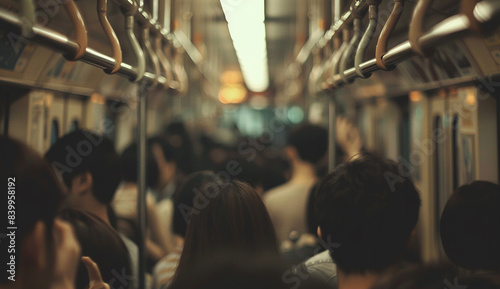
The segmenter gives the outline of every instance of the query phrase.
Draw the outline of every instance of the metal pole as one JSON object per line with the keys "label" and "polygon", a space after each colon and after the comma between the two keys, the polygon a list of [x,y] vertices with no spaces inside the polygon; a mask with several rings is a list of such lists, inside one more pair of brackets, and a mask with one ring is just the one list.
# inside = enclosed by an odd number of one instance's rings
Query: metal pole
{"label": "metal pole", "polygon": [[[337,105],[335,95],[334,93],[331,93],[331,97],[329,99],[329,126],[328,149],[328,171],[331,172],[335,169],[336,163],[336,124],[337,112],[336,114]],[[332,9],[333,7],[333,24],[340,20],[341,14],[341,0],[333,0]],[[334,47],[334,49],[338,49],[338,47]]]}
{"label": "metal pole", "polygon": [[137,125],[137,134],[138,176],[138,197],[137,204],[139,231],[138,230],[139,268],[139,289],[146,289],[145,275],[146,271],[145,245],[146,229],[146,112],[147,90],[144,83],[140,83],[138,88]]}

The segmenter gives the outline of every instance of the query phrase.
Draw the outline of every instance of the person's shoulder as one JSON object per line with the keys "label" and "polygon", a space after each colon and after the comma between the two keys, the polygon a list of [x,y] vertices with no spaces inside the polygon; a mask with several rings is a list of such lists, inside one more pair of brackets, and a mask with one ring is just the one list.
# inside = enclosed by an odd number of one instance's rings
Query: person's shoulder
{"label": "person's shoulder", "polygon": [[308,266],[313,266],[319,264],[328,263],[334,264],[333,261],[333,260],[330,255],[328,250],[325,250],[313,256],[307,260],[305,261],[305,265]]}
{"label": "person's shoulder", "polygon": [[306,267],[309,274],[314,278],[320,280],[329,284],[333,286],[337,284],[337,273],[336,266],[331,257],[328,250],[319,253],[310,258],[304,262],[305,267]]}
{"label": "person's shoulder", "polygon": [[291,187],[289,182],[283,184],[273,188],[265,193],[263,197],[265,202],[270,201],[270,202],[278,200],[284,196],[289,192]]}

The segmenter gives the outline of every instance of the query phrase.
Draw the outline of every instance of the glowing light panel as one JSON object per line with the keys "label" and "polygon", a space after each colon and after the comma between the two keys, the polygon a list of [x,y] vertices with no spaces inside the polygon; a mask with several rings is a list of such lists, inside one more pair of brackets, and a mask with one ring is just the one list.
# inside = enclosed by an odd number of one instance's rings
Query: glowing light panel
{"label": "glowing light panel", "polygon": [[265,9],[264,0],[220,0],[228,25],[229,30],[246,85],[250,91],[261,92],[266,90],[269,85],[269,77],[267,56],[266,37],[265,26],[264,22],[265,16]]}

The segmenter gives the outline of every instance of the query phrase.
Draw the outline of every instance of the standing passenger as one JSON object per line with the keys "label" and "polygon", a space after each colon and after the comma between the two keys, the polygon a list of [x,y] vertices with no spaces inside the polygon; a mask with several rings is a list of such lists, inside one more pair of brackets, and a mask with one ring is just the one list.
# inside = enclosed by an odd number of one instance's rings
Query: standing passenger
{"label": "standing passenger", "polygon": [[[109,213],[109,208],[121,179],[120,162],[118,155],[111,140],[105,137],[86,130],[76,130],[66,135],[59,139],[53,144],[45,155],[45,157],[51,164],[63,181],[67,188],[69,193],[66,201],[70,207],[82,210],[94,214],[110,226]],[[129,252],[134,276],[133,285],[134,289],[138,287],[138,248],[132,241],[122,234],[120,234]]]}
{"label": "standing passenger", "polygon": [[310,190],[317,180],[316,169],[315,165],[324,157],[327,150],[328,135],[325,129],[315,125],[305,124],[296,128],[290,132],[285,150],[292,167],[292,175],[289,181],[282,185],[275,188],[264,194],[264,200],[276,230],[278,239],[281,244],[289,239],[290,233],[294,231],[300,234],[308,233],[306,217],[307,202]]}
{"label": "standing passenger", "polygon": [[200,171],[187,176],[174,194],[173,213],[173,232],[176,238],[176,244],[175,249],[157,263],[153,270],[154,276],[153,288],[160,288],[160,286],[168,285],[171,282],[178,264],[181,255],[188,224],[188,217],[193,206],[195,197],[204,190],[208,185],[217,181],[218,179],[214,173],[210,171]]}
{"label": "standing passenger", "polygon": [[316,205],[317,218],[319,225],[318,234],[327,245],[331,256],[337,267],[338,275],[338,284],[340,289],[368,289],[385,273],[398,263],[411,244],[414,234],[419,212],[420,202],[419,194],[410,179],[400,174],[397,163],[369,154],[363,154],[359,158],[341,165],[332,173],[323,179],[319,184]]}
{"label": "standing passenger", "polygon": [[440,228],[443,247],[447,255],[452,262],[461,267],[470,270],[491,271],[500,274],[500,186],[491,182],[481,181],[475,181],[470,184],[459,187],[456,192],[452,194],[447,203],[442,214]]}
{"label": "standing passenger", "polygon": [[[24,144],[14,140],[0,136],[0,181],[2,189],[2,225],[0,233],[0,259],[2,264],[0,268],[0,288],[5,289],[70,289],[75,288],[75,280],[76,272],[79,261],[80,248],[70,224],[55,217],[65,193],[49,164],[45,162],[39,154]],[[16,216],[9,225],[17,229],[7,229],[7,222],[9,214]],[[8,201],[10,201],[12,207],[8,209]]]}
{"label": "standing passenger", "polygon": [[222,250],[236,250],[251,254],[265,253],[275,256],[279,255],[278,247],[274,229],[261,197],[246,183],[232,181],[215,183],[205,188],[196,198],[189,219],[183,251],[171,286],[174,287],[177,280],[185,280],[190,277],[191,270],[200,264],[200,262],[211,256],[214,252]]}

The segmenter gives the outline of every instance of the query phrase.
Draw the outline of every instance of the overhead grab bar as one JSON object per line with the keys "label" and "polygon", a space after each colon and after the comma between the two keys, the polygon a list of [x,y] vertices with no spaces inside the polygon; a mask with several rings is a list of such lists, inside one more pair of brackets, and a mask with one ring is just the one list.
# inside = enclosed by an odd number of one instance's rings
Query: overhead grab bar
{"label": "overhead grab bar", "polygon": [[33,34],[33,27],[35,23],[36,18],[35,17],[35,6],[33,2],[33,0],[22,0],[21,3],[20,8],[21,18],[23,22],[22,36],[28,38]]}
{"label": "overhead grab bar", "polygon": [[115,63],[111,70],[105,69],[104,70],[106,73],[113,74],[117,72],[120,68],[122,60],[122,52],[119,40],[109,21],[107,17],[107,0],[98,0],[97,5],[97,9],[99,20],[103,30],[105,33],[110,43],[112,48],[112,52]]}
{"label": "overhead grab bar", "polygon": [[474,16],[474,7],[475,9],[477,3],[479,3],[479,0],[462,0],[461,3],[461,13],[468,17],[468,21],[469,19],[470,28],[473,32],[480,33],[482,32],[480,28],[480,24]]}
{"label": "overhead grab bar", "polygon": [[378,7],[381,1],[382,0],[368,0],[369,8],[368,14],[369,16],[369,23],[367,28],[361,40],[355,55],[355,69],[358,76],[362,78],[368,78],[371,74],[367,73],[363,73],[360,66],[363,62],[363,58],[370,42],[374,35],[377,27],[378,21]]}
{"label": "overhead grab bar", "polygon": [[390,70],[394,68],[394,66],[390,67],[386,66],[383,60],[383,56],[387,53],[387,47],[390,36],[397,24],[403,12],[404,4],[404,0],[394,0],[394,6],[392,11],[380,34],[376,47],[376,56],[375,58],[377,62],[378,67],[384,70]]}
{"label": "overhead grab bar", "polygon": [[128,11],[124,11],[125,17],[125,29],[127,38],[132,48],[134,55],[137,60],[137,65],[132,69],[138,72],[136,76],[130,80],[134,82],[139,82],[143,77],[145,73],[146,67],[146,58],[144,52],[141,47],[134,33],[134,25],[135,21],[134,16],[137,11],[137,6],[135,2],[132,6]]}
{"label": "overhead grab bar", "polygon": [[[142,38],[143,50],[149,59],[153,67],[154,73],[154,80],[150,87],[155,87],[158,83],[158,79],[160,75],[160,69],[159,60],[154,50],[150,40],[150,23],[145,21],[141,23],[142,31]],[[143,15],[145,19],[149,19],[149,16],[148,16],[146,11],[141,12],[147,15]]]}
{"label": "overhead grab bar", "polygon": [[424,31],[424,19],[427,11],[431,4],[433,0],[418,0],[418,1],[414,9],[412,18],[410,22],[409,29],[409,42],[411,45],[413,51],[420,55],[425,55],[429,52],[424,52],[419,41],[419,39],[422,35]]}
{"label": "overhead grab bar", "polygon": [[179,96],[183,96],[187,93],[188,89],[188,77],[186,72],[184,68],[184,62],[183,57],[184,51],[181,47],[177,47],[176,49],[175,47],[176,52],[174,60],[174,71],[177,77],[178,81],[178,88]]}
{"label": "overhead grab bar", "polygon": [[164,70],[165,74],[166,81],[164,83],[164,88],[168,90],[173,79],[173,75],[171,71],[171,66],[163,51],[163,38],[161,34],[155,34],[153,44],[154,42],[154,48],[158,57],[160,66]]}
{"label": "overhead grab bar", "polygon": [[87,33],[84,21],[80,12],[73,0],[65,0],[64,7],[69,16],[72,23],[75,29],[75,41],[79,47],[73,54],[69,55],[66,54],[65,57],[70,60],[77,60],[81,58],[85,54],[88,43]]}
{"label": "overhead grab bar", "polygon": [[348,63],[352,61],[353,52],[354,52],[358,45],[362,36],[361,29],[362,24],[361,23],[361,16],[358,17],[353,20],[353,36],[350,41],[345,50],[340,61],[340,75],[342,79],[345,83],[350,83],[354,80],[348,80],[345,76],[344,72],[347,68]]}
{"label": "overhead grab bar", "polygon": [[[331,75],[332,77],[337,74],[338,74],[339,70],[339,65],[340,59],[345,49],[347,48],[350,38],[349,28],[348,28],[346,24],[342,30],[342,43],[338,49],[334,52],[334,54],[332,58],[332,64]],[[326,82],[330,82],[330,77]]]}

